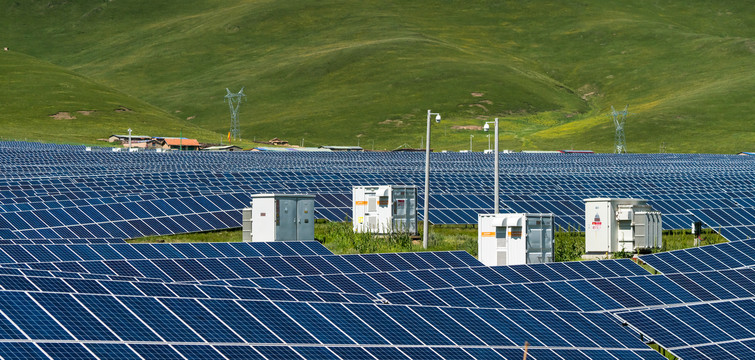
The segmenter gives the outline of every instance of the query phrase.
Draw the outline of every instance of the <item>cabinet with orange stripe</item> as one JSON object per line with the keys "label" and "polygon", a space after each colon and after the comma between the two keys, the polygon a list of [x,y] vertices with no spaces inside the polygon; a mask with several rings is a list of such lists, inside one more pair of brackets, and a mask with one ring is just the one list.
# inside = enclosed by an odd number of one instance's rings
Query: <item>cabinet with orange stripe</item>
{"label": "cabinet with orange stripe", "polygon": [[554,227],[553,214],[517,213],[519,214],[479,214],[478,219],[478,259],[484,264],[490,266],[543,263],[553,261],[554,236]]}
{"label": "cabinet with orange stripe", "polygon": [[413,235],[417,235],[417,186],[395,185],[384,185],[382,186],[353,186],[353,227],[355,232],[369,232],[379,234],[384,234],[394,232],[404,232]]}

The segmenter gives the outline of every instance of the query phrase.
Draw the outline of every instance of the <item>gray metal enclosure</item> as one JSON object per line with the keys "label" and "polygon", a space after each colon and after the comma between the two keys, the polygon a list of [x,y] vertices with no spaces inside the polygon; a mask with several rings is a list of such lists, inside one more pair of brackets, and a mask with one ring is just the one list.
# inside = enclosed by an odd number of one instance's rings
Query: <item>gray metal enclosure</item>
{"label": "gray metal enclosure", "polygon": [[242,240],[245,242],[252,242],[252,226],[253,228],[252,219],[252,209],[253,208],[249,207],[242,210]]}
{"label": "gray metal enclosure", "polygon": [[527,263],[531,264],[553,262],[554,260],[554,229],[553,214],[528,214],[527,219],[526,233],[527,245]]}
{"label": "gray metal enclosure", "polygon": [[305,241],[314,240],[314,195],[266,194],[258,194],[252,196],[251,218],[248,225],[244,224],[244,229],[251,228],[251,236],[248,241],[260,242],[271,241],[285,241],[292,240]]}

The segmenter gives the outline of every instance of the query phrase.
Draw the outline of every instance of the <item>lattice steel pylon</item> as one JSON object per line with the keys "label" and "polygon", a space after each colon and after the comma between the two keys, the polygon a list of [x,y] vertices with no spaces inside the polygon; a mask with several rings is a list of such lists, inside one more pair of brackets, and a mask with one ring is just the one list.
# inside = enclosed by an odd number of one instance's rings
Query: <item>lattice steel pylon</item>
{"label": "lattice steel pylon", "polygon": [[611,107],[612,111],[610,115],[614,121],[615,127],[615,153],[619,154],[627,152],[626,147],[624,128],[625,123],[627,114],[628,105],[626,105],[623,111],[616,111],[612,105]]}
{"label": "lattice steel pylon", "polygon": [[228,102],[231,114],[231,125],[229,133],[229,142],[231,137],[235,140],[239,140],[241,139],[239,122],[238,117],[238,112],[241,98],[246,96],[243,92],[244,87],[237,93],[233,93],[226,87],[227,94],[224,98]]}

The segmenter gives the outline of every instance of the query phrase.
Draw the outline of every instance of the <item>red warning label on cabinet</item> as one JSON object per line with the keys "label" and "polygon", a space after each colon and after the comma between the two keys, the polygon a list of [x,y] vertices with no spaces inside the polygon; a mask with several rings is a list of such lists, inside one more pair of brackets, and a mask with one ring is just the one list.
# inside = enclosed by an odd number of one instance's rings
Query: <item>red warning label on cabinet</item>
{"label": "red warning label on cabinet", "polygon": [[597,230],[601,228],[602,224],[601,220],[597,212],[592,223],[591,222],[591,226],[593,230]]}

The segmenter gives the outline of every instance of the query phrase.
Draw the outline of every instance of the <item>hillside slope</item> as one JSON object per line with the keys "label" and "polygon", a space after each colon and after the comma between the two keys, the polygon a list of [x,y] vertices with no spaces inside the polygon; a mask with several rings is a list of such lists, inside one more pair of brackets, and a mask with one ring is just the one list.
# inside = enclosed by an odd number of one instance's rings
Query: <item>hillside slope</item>
{"label": "hillside slope", "polygon": [[135,135],[178,136],[182,133],[187,136],[198,136],[217,139],[214,133],[195,126],[187,126],[183,121],[148,103],[99,84],[76,73],[31,57],[11,51],[1,51],[0,56],[0,85],[2,93],[0,107],[0,138],[7,139],[97,145],[104,145],[97,138],[106,138],[112,134],[127,134],[127,129],[132,128]]}
{"label": "hillside slope", "polygon": [[[241,106],[242,136],[247,140],[277,137],[307,145],[336,144],[391,149],[401,146],[418,147],[425,133],[427,108],[443,114],[443,122],[434,126],[433,149],[452,149],[487,148],[487,134],[478,129],[485,120],[501,117],[503,148],[522,149],[584,148],[610,152],[613,148],[613,125],[608,115],[611,106],[630,106],[626,129],[627,147],[632,152],[656,152],[663,142],[669,152],[733,152],[755,148],[752,98],[755,93],[755,15],[746,3],[734,1],[587,1],[567,5],[539,0],[524,2],[476,1],[311,1],[281,2],[256,0],[159,2],[135,1],[0,1],[1,46],[41,59],[162,109],[162,114],[185,123],[165,122],[166,130],[174,132],[179,126],[207,128],[209,142],[229,130],[228,106],[222,102],[226,87],[234,91],[245,85],[246,101]],[[3,92],[31,93],[22,82]],[[33,107],[36,98],[21,96],[18,105]],[[100,138],[114,131],[102,128]],[[0,112],[11,113],[2,102]]]}

